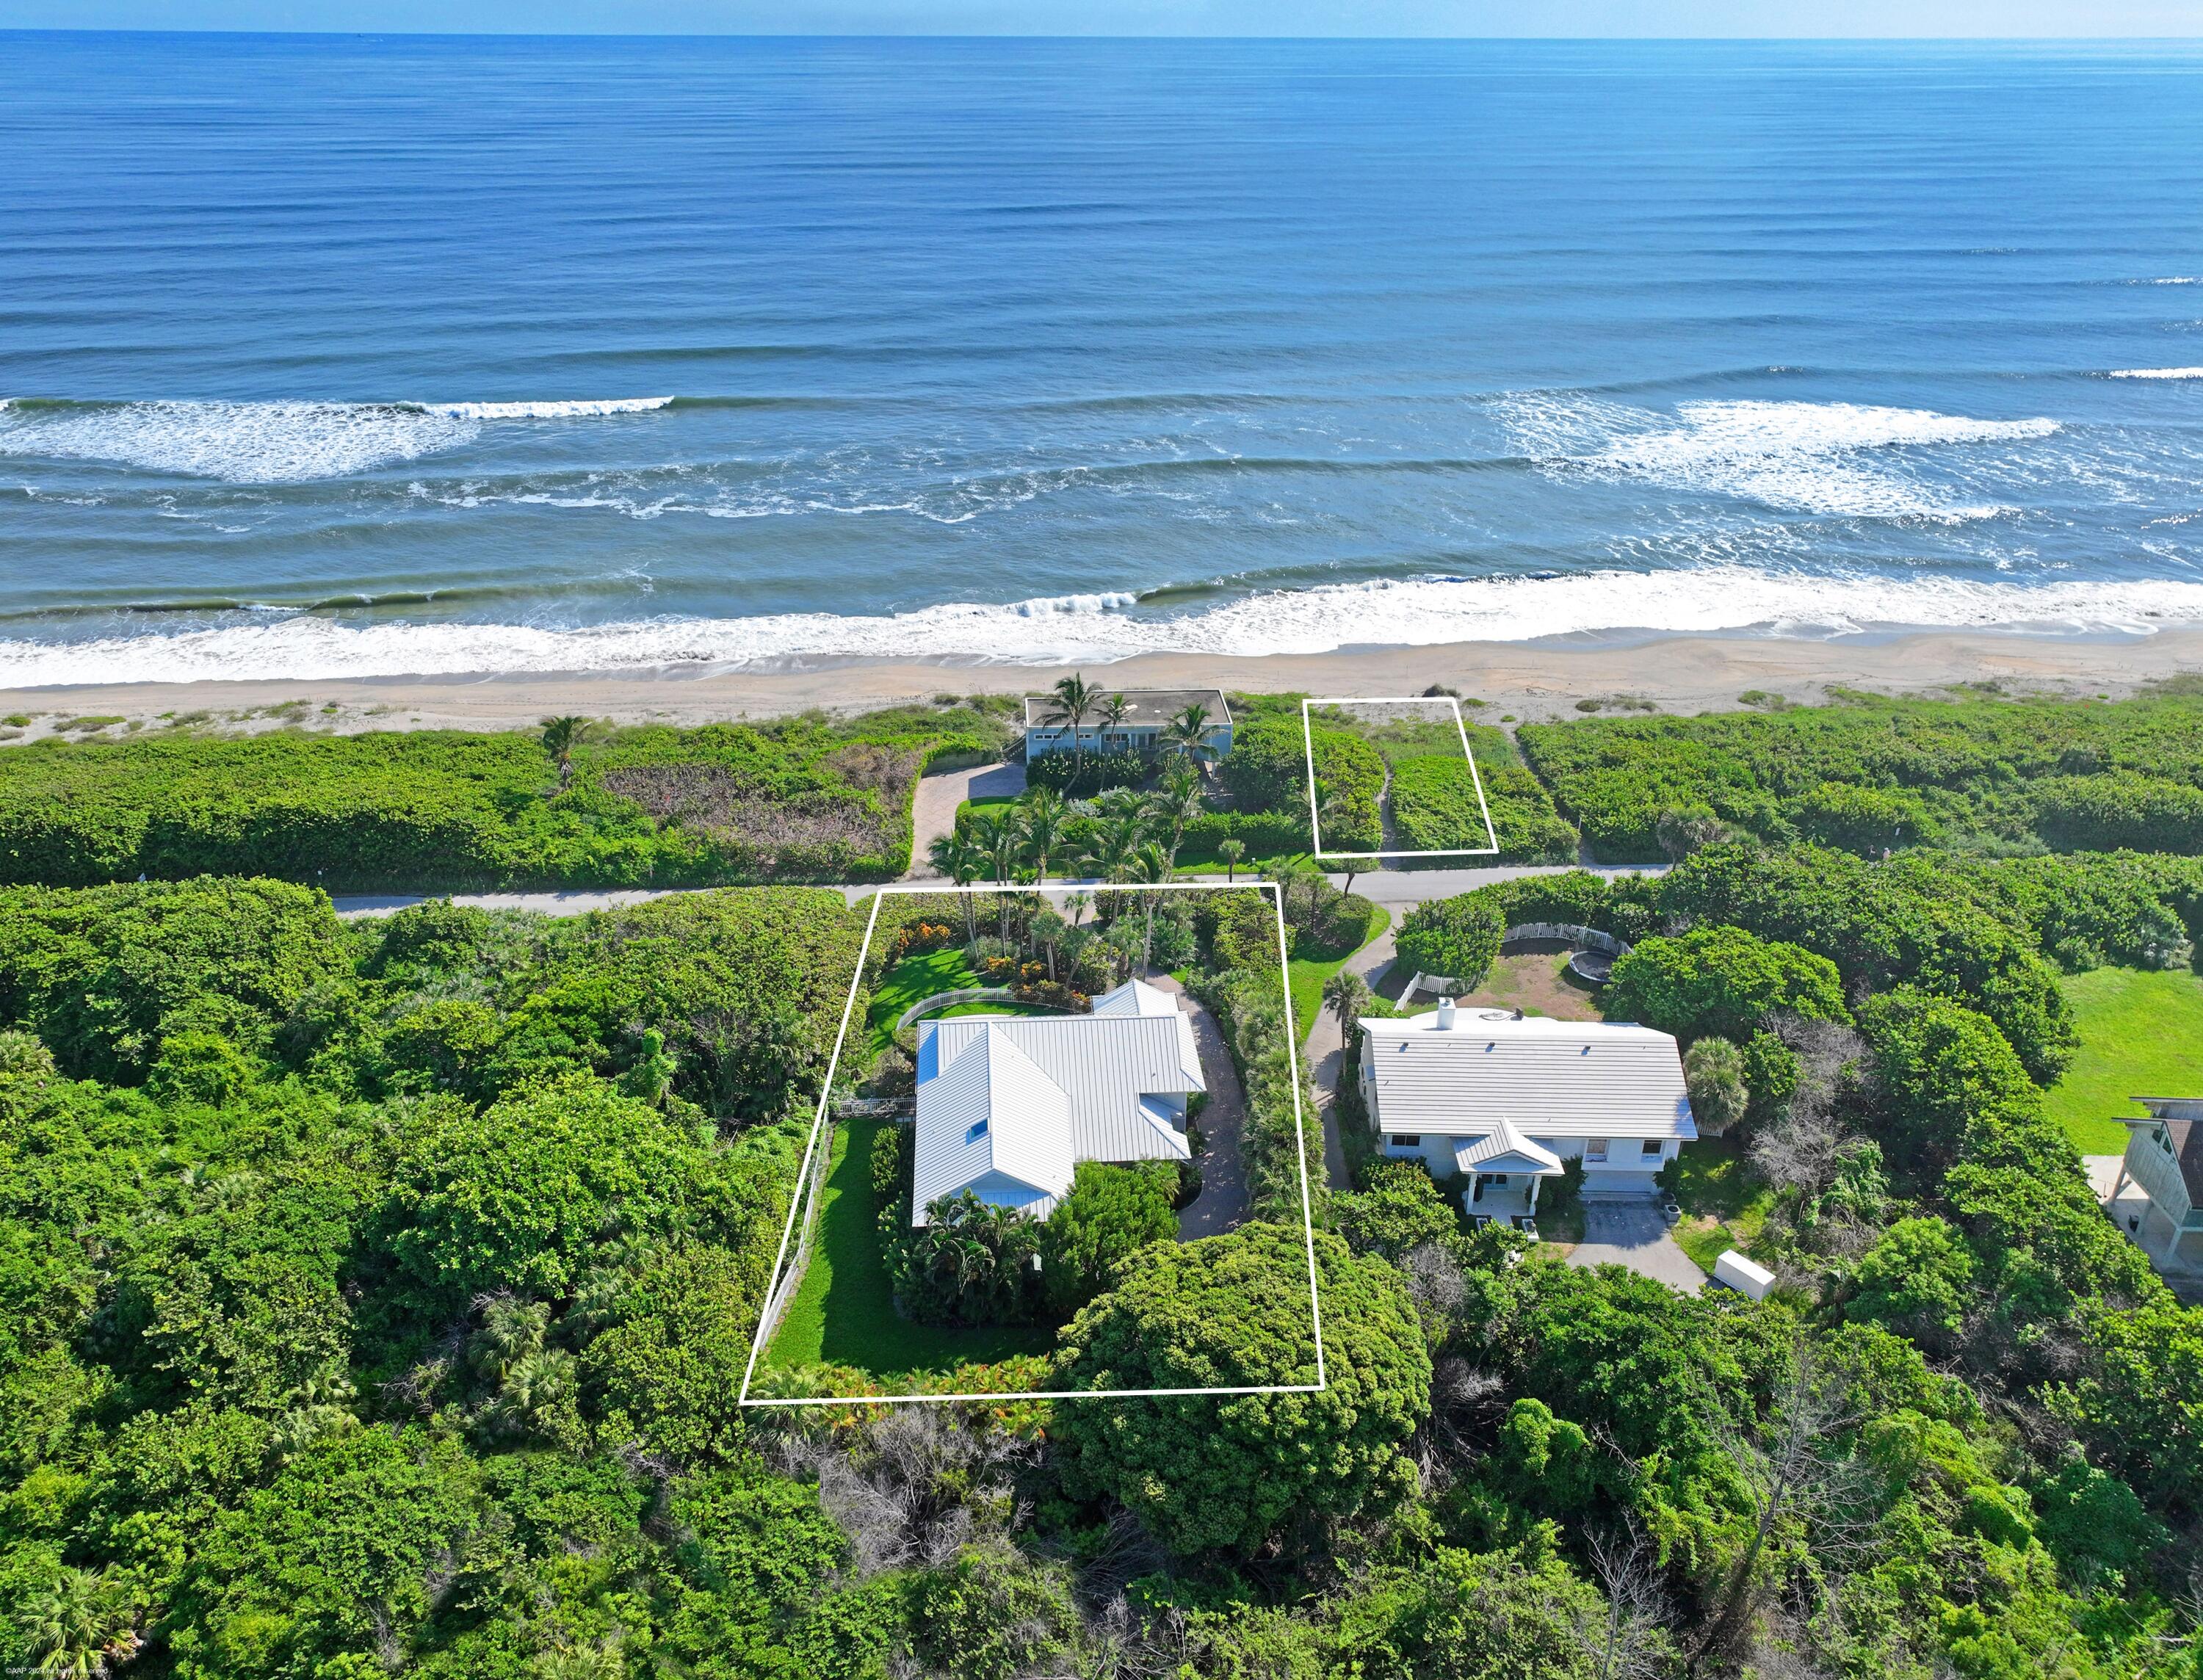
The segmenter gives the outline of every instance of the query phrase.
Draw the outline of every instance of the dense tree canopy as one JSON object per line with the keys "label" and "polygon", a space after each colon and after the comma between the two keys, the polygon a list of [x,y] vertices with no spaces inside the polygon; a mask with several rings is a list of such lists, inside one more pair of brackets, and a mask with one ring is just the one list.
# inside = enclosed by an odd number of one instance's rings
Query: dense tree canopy
{"label": "dense tree canopy", "polygon": [[[1077,1476],[1124,1502],[1176,1551],[1249,1550],[1300,1517],[1348,1514],[1397,1500],[1413,1479],[1400,1451],[1426,1405],[1430,1369],[1413,1310],[1397,1274],[1321,1234],[1315,1245],[1322,1304],[1325,1388],[1321,1391],[1062,1403],[1055,1428]],[[1285,1227],[1254,1224],[1224,1236],[1141,1250],[1113,1288],[1081,1312],[1064,1333],[1058,1366],[1065,1387],[1103,1389],[1314,1386],[1318,1381],[1304,1236]]]}

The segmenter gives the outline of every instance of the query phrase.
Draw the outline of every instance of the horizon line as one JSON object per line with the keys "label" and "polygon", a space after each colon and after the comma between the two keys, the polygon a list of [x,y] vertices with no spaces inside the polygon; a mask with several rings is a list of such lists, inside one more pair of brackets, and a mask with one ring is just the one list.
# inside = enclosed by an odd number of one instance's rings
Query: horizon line
{"label": "horizon line", "polygon": [[1151,41],[1468,44],[1688,45],[1971,46],[2203,44],[2203,32],[2182,34],[1895,35],[1621,33],[1568,35],[1418,32],[1379,33],[1151,32],[1130,33],[902,30],[869,31],[577,29],[558,31],[514,29],[234,28],[216,26],[177,26],[163,28],[67,27],[0,24],[0,36],[233,37],[266,39],[370,38],[386,40],[567,40],[1006,41],[1125,43]]}

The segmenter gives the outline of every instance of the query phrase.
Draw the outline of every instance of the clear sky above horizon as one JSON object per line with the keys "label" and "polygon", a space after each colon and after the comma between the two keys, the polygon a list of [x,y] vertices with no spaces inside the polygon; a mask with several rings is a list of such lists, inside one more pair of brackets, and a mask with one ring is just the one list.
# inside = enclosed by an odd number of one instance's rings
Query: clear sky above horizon
{"label": "clear sky above horizon", "polygon": [[1658,38],[2109,38],[2203,35],[2203,0],[0,0],[0,28],[527,33],[721,33]]}

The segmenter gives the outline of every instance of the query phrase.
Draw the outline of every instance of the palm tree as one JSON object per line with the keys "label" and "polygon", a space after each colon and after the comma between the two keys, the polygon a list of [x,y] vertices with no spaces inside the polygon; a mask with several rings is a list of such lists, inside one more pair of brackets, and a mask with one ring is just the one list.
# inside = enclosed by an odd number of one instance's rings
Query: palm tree
{"label": "palm tree", "polygon": [[1244,842],[1236,838],[1228,838],[1219,844],[1218,853],[1227,864],[1227,885],[1236,881],[1236,865],[1245,855],[1247,848]]}
{"label": "palm tree", "polygon": [[1197,776],[1182,762],[1172,765],[1149,802],[1149,814],[1170,828],[1166,851],[1173,868],[1186,824],[1205,813]]}
{"label": "palm tree", "polygon": [[1032,791],[1019,807],[1023,842],[1036,859],[1037,870],[1037,880],[1046,881],[1050,855],[1061,840],[1068,811],[1062,797],[1044,787]]}
{"label": "palm tree", "polygon": [[[936,836],[930,846],[928,857],[931,867],[960,887],[969,885],[977,873],[980,861],[977,850],[960,826],[946,834]],[[973,897],[970,893],[961,893],[967,929],[967,946],[976,941]]]}
{"label": "palm tree", "polygon": [[1131,708],[1130,702],[1123,693],[1111,695],[1102,705],[1099,715],[1106,748],[1110,732],[1120,730]]}
{"label": "palm tree", "polygon": [[1034,911],[1028,923],[1027,934],[1045,953],[1050,982],[1058,981],[1057,963],[1058,951],[1072,931],[1068,923],[1052,910],[1042,906]]}
{"label": "palm tree", "polygon": [[1075,892],[1067,895],[1064,901],[1064,908],[1070,915],[1072,926],[1075,929],[1079,927],[1085,911],[1091,902],[1090,896],[1083,892]]}
{"label": "palm tree", "polygon": [[139,1642],[127,1597],[111,1575],[64,1565],[50,1585],[25,1605],[23,1630],[28,1636],[29,1651],[38,1658],[37,1672],[53,1680],[94,1680],[135,1653]]}
{"label": "palm tree", "polygon": [[1332,1009],[1339,1019],[1343,1041],[1350,1045],[1360,1011],[1368,999],[1369,989],[1361,976],[1343,967],[1324,982],[1321,993],[1324,1003]]}
{"label": "palm tree", "polygon": [[[1151,840],[1142,843],[1127,860],[1124,874],[1129,881],[1153,885],[1168,882],[1172,877],[1172,863],[1161,846]],[[1149,969],[1154,916],[1159,894],[1150,892],[1141,894],[1143,905],[1143,928],[1140,965],[1143,972]]]}
{"label": "palm tree", "polygon": [[[1014,874],[1020,839],[1019,824],[1009,813],[977,811],[970,816],[971,840],[997,887],[1008,884]],[[998,893],[998,934],[1007,941],[1008,894]]]}
{"label": "palm tree", "polygon": [[1144,819],[1136,811],[1103,819],[1095,828],[1083,862],[1090,872],[1105,881],[1123,880],[1131,860],[1149,837]]}
{"label": "palm tree", "polygon": [[570,784],[572,754],[587,727],[588,719],[578,716],[559,716],[542,719],[541,744],[558,768],[561,793]]}
{"label": "palm tree", "polygon": [[1214,752],[1207,739],[1210,716],[1205,705],[1196,703],[1174,714],[1161,732],[1160,740],[1165,750],[1188,762],[1203,762]]}
{"label": "palm tree", "polygon": [[1083,769],[1083,743],[1079,733],[1085,720],[1094,713],[1101,700],[1099,691],[1087,682],[1079,673],[1060,680],[1053,687],[1051,702],[1043,714],[1043,722],[1060,727],[1068,725],[1073,735],[1074,754],[1074,780]]}

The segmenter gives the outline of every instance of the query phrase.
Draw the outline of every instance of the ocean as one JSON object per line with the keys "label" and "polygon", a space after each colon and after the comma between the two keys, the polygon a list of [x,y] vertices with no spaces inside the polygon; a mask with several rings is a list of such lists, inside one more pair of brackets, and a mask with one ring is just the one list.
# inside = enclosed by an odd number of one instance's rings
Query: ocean
{"label": "ocean", "polygon": [[1936,625],[2120,635],[2203,620],[2203,46],[387,38],[3,34],[0,49],[0,684],[753,665],[864,656],[1098,663],[1149,651],[1257,654],[1473,640],[1627,639],[1672,631],[1833,637]]}

